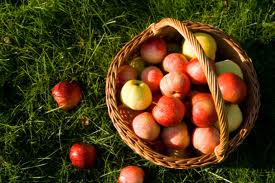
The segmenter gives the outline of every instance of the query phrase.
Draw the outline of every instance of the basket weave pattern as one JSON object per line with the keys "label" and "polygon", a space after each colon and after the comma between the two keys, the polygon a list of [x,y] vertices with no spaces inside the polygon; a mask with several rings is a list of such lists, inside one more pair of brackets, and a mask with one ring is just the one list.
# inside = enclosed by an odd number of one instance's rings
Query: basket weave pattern
{"label": "basket weave pattern", "polygon": [[[169,168],[180,169],[186,169],[200,167],[215,163],[221,162],[223,160],[242,143],[253,127],[257,117],[260,105],[260,98],[259,85],[255,71],[251,60],[236,41],[222,31],[209,25],[192,22],[183,22],[169,18],[164,18],[160,22],[151,25],[137,36],[127,43],[117,54],[110,65],[106,82],[106,101],[110,118],[123,141],[134,151],[146,159],[155,164]],[[144,41],[153,36],[159,36],[173,33],[178,33],[187,41],[191,44],[192,48],[200,63],[206,76],[211,94],[212,94],[218,116],[220,129],[220,144],[218,145],[213,153],[190,158],[186,158],[172,157],[165,155],[159,153],[152,148],[149,143],[143,141],[135,135],[133,131],[129,127],[129,121],[123,120],[118,111],[118,102],[116,98],[116,84],[118,68],[122,65],[139,50],[140,46]],[[227,115],[225,111],[224,102],[217,83],[217,78],[209,63],[208,59],[200,45],[194,36],[192,32],[196,32],[200,31],[211,34],[216,40],[219,48],[225,56],[234,61],[241,66],[248,89],[248,95],[245,102],[243,114],[244,116],[243,124],[234,137],[229,139],[227,120]]]}

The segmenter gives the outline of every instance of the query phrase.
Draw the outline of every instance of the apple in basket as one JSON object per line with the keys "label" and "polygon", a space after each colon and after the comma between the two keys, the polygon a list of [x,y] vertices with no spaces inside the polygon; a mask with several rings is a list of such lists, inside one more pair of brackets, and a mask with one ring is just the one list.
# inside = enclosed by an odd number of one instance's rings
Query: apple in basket
{"label": "apple in basket", "polygon": [[135,117],[133,120],[132,124],[133,130],[137,136],[141,138],[146,141],[153,141],[157,139],[160,133],[160,128],[159,124],[155,121],[151,113],[147,112],[143,112]]}
{"label": "apple in basket", "polygon": [[162,72],[158,67],[154,66],[149,66],[144,69],[141,74],[141,80],[146,83],[149,87],[152,93],[156,92],[160,90],[160,82],[163,77],[163,73]]}
{"label": "apple in basket", "polygon": [[217,79],[218,83],[220,89],[224,100],[231,103],[238,104],[242,102],[246,97],[247,93],[247,87],[244,81],[237,75],[233,73],[227,72],[220,75],[219,75]]}
{"label": "apple in basket", "polygon": [[215,147],[220,144],[220,136],[219,132],[215,127],[211,127],[203,128],[198,127],[194,129],[192,138],[192,142],[193,146],[197,151],[201,153],[206,154],[214,152]]}
{"label": "apple in basket", "polygon": [[[243,120],[243,117],[242,112],[238,104],[231,104],[229,103],[225,105],[225,108],[227,113],[228,125],[228,130],[230,134],[232,132],[239,128]],[[218,120],[215,124],[215,125],[219,130],[219,125]]]}
{"label": "apple in basket", "polygon": [[149,107],[152,101],[152,94],[150,89],[148,85],[142,81],[138,80],[128,80],[123,86],[120,93],[121,102],[125,105],[131,109],[136,110],[144,110],[148,107]]}
{"label": "apple in basket", "polygon": [[216,71],[217,75],[219,75],[223,73],[230,72],[231,72],[237,75],[241,78],[243,79],[243,73],[239,65],[234,62],[230,60],[222,60],[224,61],[220,61],[215,63]]}
{"label": "apple in basket", "polygon": [[[191,81],[191,83],[196,84],[207,84],[207,82],[206,77],[202,68],[197,58],[192,58],[185,66],[185,71],[189,77]],[[215,66],[214,61],[210,60],[210,66],[211,66],[213,70],[215,70]]]}
{"label": "apple in basket", "polygon": [[129,65],[123,65],[118,68],[117,81],[117,86],[119,90],[126,82],[130,80],[134,80],[137,79],[137,72],[134,68]]}
{"label": "apple in basket", "polygon": [[187,75],[183,73],[179,72],[170,72],[164,76],[160,82],[160,89],[163,95],[169,96],[170,97],[183,98],[189,93],[190,89],[190,81]]}
{"label": "apple in basket", "polygon": [[179,53],[169,53],[164,59],[162,63],[163,70],[167,72],[177,71],[180,72],[184,72],[185,70],[185,65],[188,61],[183,54]]}
{"label": "apple in basket", "polygon": [[129,165],[121,169],[118,180],[118,183],[143,183],[144,181],[144,176],[145,174],[143,169],[137,166],[131,165]]}
{"label": "apple in basket", "polygon": [[139,76],[140,76],[142,71],[144,70],[145,66],[145,61],[140,57],[137,57],[133,58],[133,59],[129,61],[129,65],[135,69],[138,75]]}
{"label": "apple in basket", "polygon": [[165,41],[161,38],[157,37],[152,37],[148,39],[141,45],[140,53],[142,58],[147,62],[151,64],[158,64],[162,62],[167,53],[167,45]]}
{"label": "apple in basket", "polygon": [[72,165],[79,168],[83,169],[87,169],[92,168],[96,159],[96,149],[93,145],[89,144],[80,143],[76,143],[71,146],[69,155]]}
{"label": "apple in basket", "polygon": [[191,113],[192,122],[198,127],[208,127],[214,124],[217,120],[218,119],[217,114],[215,108],[214,102],[211,94],[209,93],[198,92],[194,92],[191,97],[191,103],[192,109]]}
{"label": "apple in basket", "polygon": [[51,92],[52,95],[58,106],[64,110],[69,110],[77,106],[81,99],[82,90],[81,89],[79,85],[74,81],[61,81],[54,86]]}
{"label": "apple in basket", "polygon": [[165,146],[171,149],[184,149],[188,147],[190,143],[190,138],[188,130],[186,123],[182,122],[181,123],[175,126],[169,127],[164,127],[161,133],[161,135],[163,142]]}
{"label": "apple in basket", "polygon": [[186,111],[185,105],[183,103],[180,99],[172,97],[163,96],[159,98],[155,106],[152,111],[152,114],[155,120],[161,125],[166,127],[173,126],[174,126],[180,123],[185,115]]}
{"label": "apple in basket", "polygon": [[[203,50],[207,57],[211,58],[209,59],[215,60],[215,57],[217,48],[217,44],[214,38],[210,35],[206,33],[198,32],[196,33],[194,33],[195,38],[197,39],[201,46]],[[184,41],[182,48],[182,52],[187,58],[189,60],[196,57],[196,56],[193,51],[193,49],[189,43],[188,41]]]}

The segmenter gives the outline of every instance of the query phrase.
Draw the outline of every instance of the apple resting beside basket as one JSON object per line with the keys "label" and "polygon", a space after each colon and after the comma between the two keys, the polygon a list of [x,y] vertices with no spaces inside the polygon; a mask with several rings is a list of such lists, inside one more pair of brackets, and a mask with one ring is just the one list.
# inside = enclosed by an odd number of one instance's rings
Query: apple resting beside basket
{"label": "apple resting beside basket", "polygon": [[[177,169],[187,169],[200,167],[221,162],[241,144],[254,126],[260,106],[260,98],[259,85],[254,67],[251,60],[237,42],[220,30],[209,25],[200,23],[178,20],[170,18],[164,18],[159,22],[151,25],[130,41],[117,53],[109,67],[106,83],[106,101],[109,114],[114,126],[122,139],[133,151],[155,164],[165,167]],[[214,46],[206,47],[202,43],[203,39],[213,42]],[[148,46],[147,42],[156,42],[159,46],[155,48]],[[197,80],[196,73],[200,70],[204,73]],[[238,92],[227,92],[237,87]],[[186,48],[192,51],[186,54]],[[150,83],[149,77],[155,81]],[[162,106],[169,106],[167,110]],[[173,82],[178,83],[171,86]],[[175,70],[173,64],[177,66]],[[152,55],[152,52],[158,53]]]}

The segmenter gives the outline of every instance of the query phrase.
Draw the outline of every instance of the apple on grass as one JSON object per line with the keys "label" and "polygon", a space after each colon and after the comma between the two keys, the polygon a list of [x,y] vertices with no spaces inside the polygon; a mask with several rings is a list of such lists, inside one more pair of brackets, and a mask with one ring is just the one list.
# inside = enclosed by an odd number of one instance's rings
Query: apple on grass
{"label": "apple on grass", "polygon": [[132,125],[134,131],[137,136],[148,142],[153,141],[157,139],[160,133],[160,126],[156,122],[153,117],[151,113],[147,112],[143,112],[135,117],[133,120]]}
{"label": "apple on grass", "polygon": [[160,90],[160,82],[163,77],[163,74],[159,68],[155,66],[149,66],[144,69],[141,74],[141,80],[148,85],[152,93],[156,92]]}
{"label": "apple on grass", "polygon": [[[198,59],[197,58],[193,58],[185,65],[185,69],[184,69],[193,84],[207,84],[207,80],[203,70],[200,64]],[[210,60],[210,65],[215,72],[215,66],[214,61]]]}
{"label": "apple on grass", "polygon": [[182,101],[177,98],[171,97],[163,96],[159,98],[158,101],[153,109],[152,114],[156,122],[165,127],[174,126],[180,123],[185,115],[186,111],[185,105],[184,105]]}
{"label": "apple on grass", "polygon": [[217,120],[218,119],[214,103],[212,96],[210,93],[194,92],[191,97],[192,112],[191,116],[192,122],[198,127],[209,127],[214,124]]}
{"label": "apple on grass", "polygon": [[222,94],[223,98],[226,102],[229,102],[235,104],[240,104],[246,98],[247,92],[247,87],[244,81],[237,75],[233,73],[227,72],[218,76],[217,81]]}
{"label": "apple on grass", "polygon": [[162,62],[167,53],[167,45],[165,41],[161,38],[157,37],[152,37],[148,39],[141,45],[140,53],[142,58],[147,62],[151,64],[158,64]]}
{"label": "apple on grass", "polygon": [[185,65],[188,61],[183,54],[179,53],[169,53],[164,59],[162,63],[163,70],[167,72],[178,71],[183,73],[185,70]]}
{"label": "apple on grass", "polygon": [[89,144],[80,143],[76,143],[71,146],[69,155],[72,165],[81,169],[87,169],[92,168],[96,159],[96,149],[93,145]]}
{"label": "apple on grass", "polygon": [[234,62],[230,60],[222,60],[224,61],[220,61],[215,63],[216,68],[216,72],[218,76],[219,75],[223,73],[230,72],[231,72],[237,75],[241,78],[243,79],[243,73],[239,65]]}
{"label": "apple on grass", "polygon": [[128,80],[123,86],[120,93],[121,102],[125,105],[131,109],[136,110],[144,110],[148,107],[149,107],[152,101],[152,94],[150,89],[148,85],[142,81],[138,80]]}
{"label": "apple on grass", "polygon": [[144,181],[144,176],[145,174],[143,169],[137,166],[133,165],[129,165],[121,169],[118,180],[118,183],[143,183]]}
{"label": "apple on grass", "polygon": [[180,98],[181,99],[183,98],[189,93],[190,89],[190,81],[187,75],[183,73],[179,72],[170,72],[163,77],[160,82],[160,89],[163,95],[170,97]]}
{"label": "apple on grass", "polygon": [[[238,104],[231,104],[229,103],[225,105],[225,108],[227,113],[228,125],[228,130],[230,134],[232,132],[239,128],[243,120],[243,117],[242,112]],[[215,124],[215,125],[219,130],[219,123],[218,120]]]}
{"label": "apple on grass", "polygon": [[[195,38],[197,39],[207,57],[214,61],[215,59],[216,52],[217,48],[217,45],[215,40],[211,35],[206,33],[198,32],[199,33],[194,33]],[[196,56],[193,51],[193,49],[189,43],[190,42],[184,41],[182,48],[182,52],[187,58],[189,60],[196,57]]]}
{"label": "apple on grass", "polygon": [[130,80],[134,80],[137,79],[137,73],[135,69],[129,65],[123,65],[118,68],[117,81],[117,88],[120,89],[121,89],[121,88],[126,82]]}
{"label": "apple on grass", "polygon": [[161,136],[164,143],[167,148],[181,150],[179,149],[184,149],[188,147],[190,143],[190,138],[187,126],[184,122],[181,123],[175,126],[169,127],[164,127],[161,133]]}
{"label": "apple on grass", "polygon": [[82,90],[81,89],[79,85],[74,81],[61,81],[54,86],[51,92],[52,95],[54,99],[60,108],[66,111],[71,109],[77,106],[81,99]]}
{"label": "apple on grass", "polygon": [[220,143],[220,136],[219,132],[216,128],[212,127],[203,128],[197,127],[199,128],[195,128],[193,132],[192,141],[193,147],[199,152],[203,154],[208,154],[214,152],[214,150]]}

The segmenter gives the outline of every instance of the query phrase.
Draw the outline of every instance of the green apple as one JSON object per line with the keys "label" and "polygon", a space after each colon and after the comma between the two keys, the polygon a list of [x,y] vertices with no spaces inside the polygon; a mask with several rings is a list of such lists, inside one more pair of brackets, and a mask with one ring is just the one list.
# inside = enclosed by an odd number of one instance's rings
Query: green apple
{"label": "green apple", "polygon": [[[243,117],[242,112],[238,105],[236,104],[226,104],[226,109],[228,121],[228,130],[230,134],[232,132],[239,128],[243,120]],[[219,128],[219,124],[220,123],[216,122],[215,126]]]}
{"label": "green apple", "polygon": [[129,61],[129,65],[135,69],[137,71],[138,75],[139,76],[140,76],[142,71],[144,70],[145,66],[145,61],[140,57],[137,57],[133,58],[133,59]]}
{"label": "green apple", "polygon": [[128,80],[123,86],[121,90],[120,96],[121,100],[122,103],[131,109],[136,110],[144,110],[148,107],[149,107],[152,102],[152,93],[148,85],[142,81],[138,80]]}
{"label": "green apple", "polygon": [[223,60],[225,61],[220,61],[215,63],[216,68],[216,72],[218,76],[219,75],[226,72],[231,72],[237,75],[243,79],[243,73],[239,65],[234,62],[230,60]]}
{"label": "green apple", "polygon": [[[208,57],[214,61],[215,59],[216,52],[217,48],[217,45],[215,40],[211,35],[204,33],[200,32],[198,33],[194,33],[195,38],[197,39],[204,51],[207,57]],[[184,41],[182,48],[182,52],[188,59],[189,60],[196,57],[190,44],[186,41]]]}

